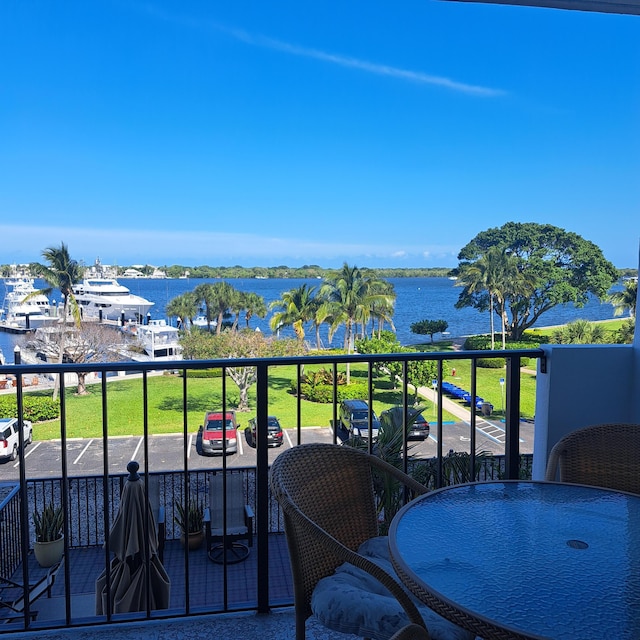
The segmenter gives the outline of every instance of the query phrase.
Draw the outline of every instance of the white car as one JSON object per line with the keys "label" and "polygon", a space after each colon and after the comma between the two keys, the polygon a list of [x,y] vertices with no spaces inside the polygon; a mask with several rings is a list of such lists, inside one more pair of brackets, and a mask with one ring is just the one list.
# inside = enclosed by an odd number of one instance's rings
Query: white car
{"label": "white car", "polygon": [[[19,445],[18,419],[14,418],[4,418],[0,420],[0,459],[7,459],[14,460],[18,457]],[[25,445],[32,443],[32,426],[31,422],[25,420],[23,423],[23,436]]]}

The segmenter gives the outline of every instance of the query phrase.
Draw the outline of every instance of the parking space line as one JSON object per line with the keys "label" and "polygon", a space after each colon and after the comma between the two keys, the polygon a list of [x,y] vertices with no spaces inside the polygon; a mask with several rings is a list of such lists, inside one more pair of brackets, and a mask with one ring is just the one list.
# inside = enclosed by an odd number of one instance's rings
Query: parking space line
{"label": "parking space line", "polygon": [[140,448],[144,442],[144,436],[141,436],[139,440],[138,445],[137,445],[131,458],[131,460],[135,460],[137,455]]}
{"label": "parking space line", "polygon": [[74,465],[78,463],[80,459],[92,443],[94,439],[90,439],[89,441],[82,450],[78,456],[73,462]]}
{"label": "parking space line", "polygon": [[[42,443],[41,441],[30,447],[29,446],[29,450],[25,453],[24,457],[25,459],[39,447]],[[18,467],[19,463],[19,457],[17,461],[13,466],[13,468],[14,468]]]}
{"label": "parking space line", "polygon": [[291,449],[294,446],[292,441],[287,430],[283,430],[284,435],[285,435]]}
{"label": "parking space line", "polygon": [[191,455],[191,454],[193,439],[194,434],[192,432],[189,436],[188,446],[187,453],[187,459],[190,459]]}
{"label": "parking space line", "polygon": [[244,451],[243,450],[242,440],[240,436],[240,434],[238,430],[236,430],[236,438],[239,454],[239,455],[243,455]]}

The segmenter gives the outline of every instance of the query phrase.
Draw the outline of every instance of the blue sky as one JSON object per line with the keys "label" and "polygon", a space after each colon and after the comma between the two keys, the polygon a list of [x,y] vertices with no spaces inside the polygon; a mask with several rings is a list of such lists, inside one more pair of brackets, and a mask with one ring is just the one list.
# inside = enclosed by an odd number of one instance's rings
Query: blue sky
{"label": "blue sky", "polygon": [[640,190],[640,21],[638,17],[424,0],[324,2],[250,1],[8,0],[0,4],[0,263],[37,261],[43,248],[65,241],[76,259],[121,264],[304,265],[338,266],[344,261],[361,266],[455,266],[457,253],[477,232],[511,221],[551,223],[591,239],[618,268],[638,265]]}

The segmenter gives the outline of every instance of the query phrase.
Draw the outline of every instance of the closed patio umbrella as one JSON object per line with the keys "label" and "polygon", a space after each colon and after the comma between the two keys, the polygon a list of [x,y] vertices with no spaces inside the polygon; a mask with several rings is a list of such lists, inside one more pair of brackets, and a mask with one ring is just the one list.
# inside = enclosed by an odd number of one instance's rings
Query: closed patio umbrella
{"label": "closed patio umbrella", "polygon": [[[110,548],[115,553],[108,570],[110,577],[110,594],[107,590],[107,569],[96,579],[96,613],[100,615],[106,613],[109,594],[111,601],[111,613],[147,611],[147,585],[149,589],[150,605],[151,609],[165,609],[169,607],[170,591],[170,580],[158,555],[158,544],[156,524],[149,501],[146,499],[144,485],[138,473],[139,464],[132,460],[127,466],[130,475],[126,481],[122,493],[119,509],[110,533]],[[147,558],[149,558],[149,577],[148,584],[146,577]],[[148,522],[148,531],[144,528]]]}

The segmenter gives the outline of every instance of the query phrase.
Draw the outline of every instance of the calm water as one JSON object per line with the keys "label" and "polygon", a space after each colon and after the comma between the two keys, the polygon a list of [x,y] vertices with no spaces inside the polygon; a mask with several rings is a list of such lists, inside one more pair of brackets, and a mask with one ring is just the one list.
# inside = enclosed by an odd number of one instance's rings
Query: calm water
{"label": "calm water", "polygon": [[[394,322],[398,338],[402,344],[410,344],[429,338],[410,333],[410,324],[423,319],[445,319],[449,325],[448,330],[451,336],[461,336],[489,332],[489,312],[482,313],[470,308],[458,310],[454,306],[461,289],[454,286],[455,282],[445,278],[392,278],[397,296]],[[218,280],[148,279],[118,279],[133,292],[156,303],[151,312],[153,319],[166,319],[165,308],[170,300],[204,282],[214,282]],[[608,303],[601,303],[594,298],[583,309],[576,309],[571,305],[558,306],[542,316],[540,326],[559,325],[581,318],[593,321],[613,318],[613,306]],[[321,280],[285,279],[233,279],[228,282],[238,290],[255,292],[263,296],[268,306],[270,302],[280,299],[282,293],[306,283],[319,288]],[[13,348],[20,337],[0,332],[0,347],[8,360],[12,360]],[[252,318],[250,326],[261,330],[267,335],[271,334],[268,315],[265,319]],[[327,328],[323,327],[320,334],[324,344],[328,345]],[[342,333],[337,333],[333,341],[334,346],[342,345]],[[307,338],[313,343],[316,335],[310,326],[307,330]],[[290,329],[282,331],[282,335],[294,335]],[[35,287],[44,287],[43,281],[36,281]],[[51,297],[59,303],[60,295]],[[5,291],[0,291],[3,300]],[[496,319],[496,330],[500,329]]]}

